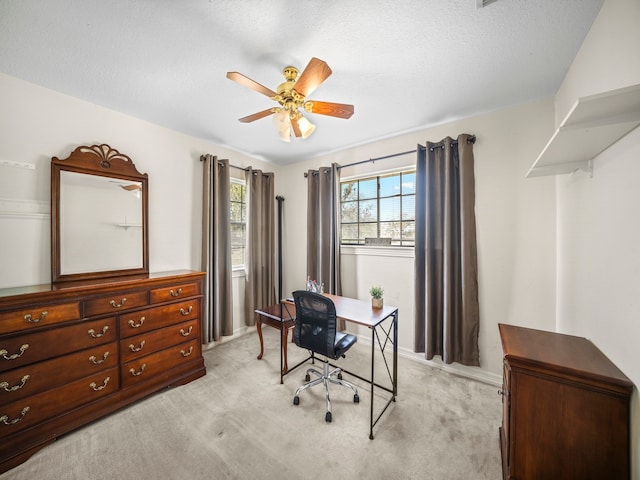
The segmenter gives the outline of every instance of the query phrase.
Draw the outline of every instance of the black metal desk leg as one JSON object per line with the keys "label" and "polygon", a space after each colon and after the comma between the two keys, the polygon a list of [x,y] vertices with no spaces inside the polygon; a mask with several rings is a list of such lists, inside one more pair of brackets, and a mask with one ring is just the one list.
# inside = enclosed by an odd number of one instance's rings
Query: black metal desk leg
{"label": "black metal desk leg", "polygon": [[371,342],[372,340],[371,349],[371,389],[370,412],[370,433],[369,438],[374,439],[373,433],[373,429],[374,401],[374,389],[375,385],[374,372],[375,348],[375,337],[376,333],[375,328],[371,328]]}
{"label": "black metal desk leg", "polygon": [[393,325],[394,335],[394,351],[393,356],[394,354],[393,363],[393,396],[395,403],[395,398],[397,394],[397,367],[398,359],[397,361],[398,353],[398,314],[397,309],[393,317],[394,327]]}

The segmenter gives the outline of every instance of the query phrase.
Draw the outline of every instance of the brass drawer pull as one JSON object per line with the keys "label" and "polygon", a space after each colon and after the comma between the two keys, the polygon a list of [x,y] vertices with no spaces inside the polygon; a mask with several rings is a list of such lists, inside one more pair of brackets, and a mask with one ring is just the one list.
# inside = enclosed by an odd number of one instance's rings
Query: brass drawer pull
{"label": "brass drawer pull", "polygon": [[174,292],[173,288],[172,290],[171,288],[170,292],[169,292],[172,297],[178,297],[182,292],[182,288],[180,288],[176,291],[178,292]]}
{"label": "brass drawer pull", "polygon": [[180,330],[180,334],[184,337],[185,337],[189,336],[192,332],[193,326],[189,326],[188,332],[187,330],[185,333],[185,330],[181,328]]}
{"label": "brass drawer pull", "polygon": [[145,318],[146,317],[141,317],[139,323],[136,324],[134,320],[130,320],[128,321],[128,325],[132,328],[139,328],[144,324]]}
{"label": "brass drawer pull", "polygon": [[93,338],[99,338],[104,336],[108,330],[109,328],[109,326],[104,326],[101,333],[95,333],[97,332],[93,329],[89,329],[88,332],[88,334]]}
{"label": "brass drawer pull", "polygon": [[181,350],[180,352],[183,357],[187,357],[191,355],[193,351],[194,346],[191,346],[189,350],[190,351]]}
{"label": "brass drawer pull", "polygon": [[6,360],[14,360],[22,356],[27,349],[29,348],[29,344],[23,344],[20,348],[20,352],[15,354],[9,355],[8,356],[8,351],[5,349],[0,350],[0,355]]}
{"label": "brass drawer pull", "polygon": [[127,298],[126,300],[126,297],[121,299],[120,303],[116,303],[116,301],[112,300],[108,303],[114,308],[120,308],[125,305]]}
{"label": "brass drawer pull", "polygon": [[38,323],[43,320],[48,315],[48,311],[45,311],[41,312],[40,316],[34,319],[30,313],[25,315],[24,314],[24,318],[27,322],[34,323]]}
{"label": "brass drawer pull", "polygon": [[192,312],[193,308],[194,307],[190,306],[189,307],[186,311],[184,308],[180,308],[180,314],[184,316],[187,316]]}
{"label": "brass drawer pull", "polygon": [[133,376],[140,376],[143,372],[146,366],[146,364],[142,364],[140,367],[140,369],[137,373],[132,367],[129,371],[129,373]]}
{"label": "brass drawer pull", "polygon": [[145,344],[145,340],[142,340],[139,347],[136,347],[132,344],[129,345],[129,349],[133,352],[138,352],[142,350]]}
{"label": "brass drawer pull", "polygon": [[20,389],[23,388],[26,383],[29,379],[31,375],[25,375],[21,380],[21,384],[20,384],[10,387],[9,386],[8,382],[0,382],[0,388],[1,388],[7,392],[10,393]]}
{"label": "brass drawer pull", "polygon": [[97,365],[101,364],[105,362],[109,354],[108,350],[107,352],[105,352],[102,359],[98,359],[97,357],[92,355],[92,356],[89,357],[89,361],[96,365]]}
{"label": "brass drawer pull", "polygon": [[110,377],[106,377],[103,383],[104,384],[99,386],[94,382],[92,382],[89,386],[95,391],[100,391],[104,389],[107,385],[110,380]]}
{"label": "brass drawer pull", "polygon": [[2,415],[4,416],[0,417],[0,422],[4,423],[6,425],[13,425],[17,423],[22,420],[29,411],[31,407],[27,406],[26,405],[21,412],[21,416],[11,420],[8,419],[10,418],[6,415]]}

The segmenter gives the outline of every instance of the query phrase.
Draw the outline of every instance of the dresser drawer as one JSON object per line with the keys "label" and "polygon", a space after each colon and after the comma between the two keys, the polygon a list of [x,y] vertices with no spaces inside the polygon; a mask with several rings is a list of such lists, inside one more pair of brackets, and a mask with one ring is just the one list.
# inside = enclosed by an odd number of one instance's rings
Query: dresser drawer
{"label": "dresser drawer", "polygon": [[190,321],[156,330],[125,339],[120,343],[120,347],[122,362],[127,362],[143,356],[195,338],[199,338],[199,319],[195,319]]}
{"label": "dresser drawer", "polygon": [[200,298],[189,300],[159,307],[156,307],[120,315],[120,327],[121,337],[129,337],[177,323],[181,323],[187,320],[199,319],[200,313]]}
{"label": "dresser drawer", "polygon": [[0,334],[12,333],[39,327],[49,326],[63,322],[77,320],[80,318],[80,313],[79,302],[65,304],[49,305],[0,313]]}
{"label": "dresser drawer", "polygon": [[0,372],[69,353],[86,348],[111,342],[117,340],[116,317],[84,322],[69,326],[57,328],[46,331],[12,337],[7,337],[0,339]]}
{"label": "dresser drawer", "polygon": [[162,303],[200,295],[200,282],[195,283],[190,283],[155,289],[151,290],[150,295],[151,303]]}
{"label": "dresser drawer", "polygon": [[116,341],[111,343],[95,347],[64,356],[0,373],[0,406],[46,390],[56,388],[67,383],[118,365],[118,345]]}
{"label": "dresser drawer", "polygon": [[148,304],[148,291],[142,291],[140,292],[124,292],[98,298],[91,299],[84,302],[84,313],[86,317],[103,314],[113,313],[127,310],[138,307],[145,306]]}
{"label": "dresser drawer", "polygon": [[124,364],[122,366],[121,375],[123,388],[141,382],[154,378],[166,371],[182,364],[201,357],[201,346],[199,340],[192,340],[192,341],[169,348]]}
{"label": "dresser drawer", "polygon": [[0,406],[0,438],[7,436],[34,425],[47,419],[71,410],[81,405],[98,399],[116,391],[119,384],[118,367],[112,368],[67,384],[58,388],[40,393],[5,405]]}

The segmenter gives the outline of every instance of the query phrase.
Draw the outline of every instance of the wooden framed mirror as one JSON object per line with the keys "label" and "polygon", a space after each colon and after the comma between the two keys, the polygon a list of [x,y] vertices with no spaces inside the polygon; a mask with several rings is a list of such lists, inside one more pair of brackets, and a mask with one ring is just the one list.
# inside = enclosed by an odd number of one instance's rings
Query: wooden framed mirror
{"label": "wooden framed mirror", "polygon": [[52,282],[86,280],[148,273],[148,176],[139,172],[130,158],[105,144],[78,147],[65,159],[52,158],[51,167],[51,244]]}

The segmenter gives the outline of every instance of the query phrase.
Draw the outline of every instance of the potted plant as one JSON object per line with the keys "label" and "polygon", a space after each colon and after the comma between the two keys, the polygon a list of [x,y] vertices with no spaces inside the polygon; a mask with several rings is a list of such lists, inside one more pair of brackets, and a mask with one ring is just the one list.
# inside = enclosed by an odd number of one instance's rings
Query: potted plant
{"label": "potted plant", "polygon": [[384,292],[382,286],[373,286],[370,288],[370,292],[372,299],[372,308],[379,309],[383,307],[383,294]]}

